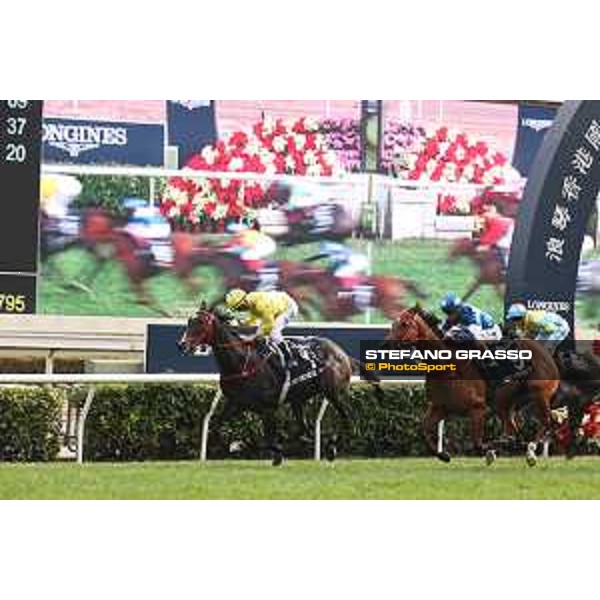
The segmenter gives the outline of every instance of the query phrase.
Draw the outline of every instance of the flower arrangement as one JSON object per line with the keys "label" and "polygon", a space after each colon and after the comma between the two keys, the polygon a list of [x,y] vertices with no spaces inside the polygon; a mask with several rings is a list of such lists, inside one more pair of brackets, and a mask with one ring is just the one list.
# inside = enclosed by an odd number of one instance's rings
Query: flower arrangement
{"label": "flower arrangement", "polygon": [[[351,172],[359,172],[361,167],[361,131],[359,119],[324,119],[320,125],[320,130],[326,138],[328,146],[334,151],[345,170]],[[382,152],[382,166],[385,172],[389,174],[394,172],[398,163],[403,164],[407,153],[426,135],[423,129],[410,124],[394,120],[388,120],[385,125]]]}
{"label": "flower arrangement", "polygon": [[[287,120],[266,118],[254,126],[250,132],[237,131],[213,146],[208,146],[188,161],[186,170],[199,171],[259,173],[268,175],[291,174],[306,176],[331,176],[343,170],[335,153],[328,146],[326,138],[319,130],[320,124],[312,119]],[[175,229],[186,229],[194,231],[224,231],[229,224],[243,222],[251,226],[256,223],[256,211],[270,202],[271,183],[236,179],[233,175],[231,179],[217,178],[197,178],[177,177],[169,180],[161,203],[161,211]]]}
{"label": "flower arrangement", "polygon": [[450,130],[446,127],[441,127],[417,143],[417,149],[407,157],[403,177],[409,180],[422,181],[464,183],[486,185],[501,185],[516,178],[518,174],[509,163],[506,156],[500,152],[493,151],[486,142],[473,140],[465,133]]}
{"label": "flower arrangement", "polygon": [[470,195],[460,194],[451,194],[439,193],[438,197],[437,214],[444,216],[470,216],[473,212],[472,203]]}

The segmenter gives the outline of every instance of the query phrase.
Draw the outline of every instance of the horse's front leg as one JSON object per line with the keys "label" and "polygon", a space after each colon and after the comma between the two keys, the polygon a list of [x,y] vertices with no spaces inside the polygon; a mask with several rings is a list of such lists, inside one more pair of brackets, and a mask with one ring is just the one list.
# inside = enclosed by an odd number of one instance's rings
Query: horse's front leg
{"label": "horse's front leg", "polygon": [[284,454],[280,438],[276,407],[263,411],[262,415],[266,444],[272,455],[272,464],[277,467],[282,465],[284,461]]}
{"label": "horse's front leg", "polygon": [[485,418],[487,411],[485,405],[480,406],[478,405],[472,409],[469,415],[472,440],[475,453],[480,456],[485,456],[487,464],[490,465],[496,460],[496,453],[494,449],[487,447],[484,443]]}
{"label": "horse's front leg", "polygon": [[299,430],[299,437],[300,441],[307,443],[311,443],[311,434],[303,404],[296,401],[291,403],[291,407],[293,416]]}
{"label": "horse's front leg", "polygon": [[551,402],[541,390],[533,396],[533,401],[539,423],[534,440],[527,445],[526,459],[528,466],[535,466],[537,463],[537,451],[539,444],[547,438],[550,433],[552,421],[551,406]]}

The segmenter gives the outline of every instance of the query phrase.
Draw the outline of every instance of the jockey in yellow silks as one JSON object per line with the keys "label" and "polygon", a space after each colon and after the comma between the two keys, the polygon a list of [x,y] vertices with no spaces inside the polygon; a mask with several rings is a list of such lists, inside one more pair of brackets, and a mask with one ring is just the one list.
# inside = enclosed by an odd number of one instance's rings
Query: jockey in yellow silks
{"label": "jockey in yellow silks", "polygon": [[248,293],[240,289],[234,289],[226,295],[226,304],[229,309],[247,313],[247,318],[243,321],[243,325],[259,326],[258,335],[278,344],[283,340],[283,330],[292,319],[298,316],[298,307],[294,299],[286,293],[280,291],[254,292]]}

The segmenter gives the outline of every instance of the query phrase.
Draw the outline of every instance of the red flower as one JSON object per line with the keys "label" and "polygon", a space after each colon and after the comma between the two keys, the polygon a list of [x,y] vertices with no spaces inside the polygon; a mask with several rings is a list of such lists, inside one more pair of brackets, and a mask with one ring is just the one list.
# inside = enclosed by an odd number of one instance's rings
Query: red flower
{"label": "red flower", "polygon": [[448,129],[447,127],[443,127],[439,129],[438,129],[436,133],[436,137],[439,142],[443,142],[447,141],[448,137]]}
{"label": "red flower", "polygon": [[208,203],[204,205],[204,210],[205,214],[209,217],[212,217],[216,209],[217,205],[213,202]]}

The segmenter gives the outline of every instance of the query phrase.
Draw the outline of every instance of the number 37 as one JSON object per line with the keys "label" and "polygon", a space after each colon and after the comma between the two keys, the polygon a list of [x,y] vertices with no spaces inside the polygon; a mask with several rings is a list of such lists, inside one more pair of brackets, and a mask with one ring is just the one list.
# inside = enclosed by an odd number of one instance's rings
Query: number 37
{"label": "number 37", "polygon": [[25,296],[23,295],[0,294],[0,312],[4,311],[10,313],[21,313],[25,312],[26,307]]}

